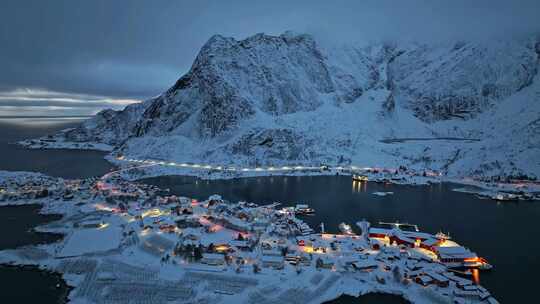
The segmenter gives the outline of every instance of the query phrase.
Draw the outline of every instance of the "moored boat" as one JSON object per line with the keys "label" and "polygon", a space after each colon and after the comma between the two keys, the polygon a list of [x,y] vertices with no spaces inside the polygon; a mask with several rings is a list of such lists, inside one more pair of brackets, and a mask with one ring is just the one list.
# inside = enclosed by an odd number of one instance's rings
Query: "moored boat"
{"label": "moored boat", "polygon": [[351,226],[345,223],[340,223],[338,227],[343,234],[350,235],[354,235],[354,231],[353,233]]}
{"label": "moored boat", "polygon": [[305,204],[297,204],[294,209],[296,214],[302,215],[305,214],[311,214],[315,213],[315,211],[314,209],[309,207],[309,205]]}

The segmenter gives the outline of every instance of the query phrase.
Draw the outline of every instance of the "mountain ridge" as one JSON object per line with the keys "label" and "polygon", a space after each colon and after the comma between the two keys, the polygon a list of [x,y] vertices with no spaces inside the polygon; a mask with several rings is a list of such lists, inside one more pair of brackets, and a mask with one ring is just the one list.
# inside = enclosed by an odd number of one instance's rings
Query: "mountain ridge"
{"label": "mountain ridge", "polygon": [[[120,111],[104,110],[78,128],[62,133],[66,140],[77,142],[89,141],[110,144],[119,152],[144,158],[184,161],[201,161],[212,163],[262,163],[273,164],[310,163],[365,163],[371,165],[396,167],[400,165],[441,170],[450,175],[500,175],[521,174],[536,176],[540,175],[540,163],[526,164],[523,159],[540,152],[538,141],[540,134],[534,118],[540,116],[538,74],[540,43],[534,39],[526,40],[498,41],[491,44],[455,42],[440,45],[418,44],[376,44],[360,47],[352,45],[329,48],[320,47],[312,36],[287,32],[278,36],[259,34],[241,40],[215,35],[202,47],[191,68],[168,90],[159,96]],[[386,138],[449,137],[478,138],[481,142],[445,143],[415,142],[383,143]],[[509,136],[508,140],[500,139],[500,134]]]}

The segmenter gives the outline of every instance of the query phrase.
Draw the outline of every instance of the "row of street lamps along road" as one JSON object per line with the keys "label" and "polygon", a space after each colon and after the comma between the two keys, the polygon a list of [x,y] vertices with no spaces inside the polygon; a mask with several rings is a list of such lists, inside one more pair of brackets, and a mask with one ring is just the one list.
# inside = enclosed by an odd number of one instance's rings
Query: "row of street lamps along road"
{"label": "row of street lamps along road", "polygon": [[245,167],[239,168],[232,166],[211,165],[205,164],[194,164],[170,162],[153,160],[142,160],[130,158],[118,157],[117,160],[135,163],[153,165],[157,165],[204,170],[231,171],[253,172],[276,171],[290,171],[313,170],[343,170],[362,171],[373,170],[374,168],[355,166],[341,166],[333,167],[324,165],[318,166],[303,166],[299,165],[295,166],[267,167],[255,167],[251,168]]}

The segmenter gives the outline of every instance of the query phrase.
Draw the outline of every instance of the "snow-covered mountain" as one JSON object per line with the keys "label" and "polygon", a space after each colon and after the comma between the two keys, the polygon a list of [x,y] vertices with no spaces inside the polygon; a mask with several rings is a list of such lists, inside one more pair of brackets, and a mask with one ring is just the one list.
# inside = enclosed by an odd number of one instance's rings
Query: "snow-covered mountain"
{"label": "snow-covered mountain", "polygon": [[279,36],[258,34],[241,41],[216,35],[203,46],[190,70],[162,95],[119,111],[106,110],[65,134],[66,140],[79,142],[88,141],[110,144],[131,157],[220,164],[281,165],[288,164],[350,164],[395,167],[400,165],[441,170],[453,176],[482,175],[525,175],[540,176],[540,80],[538,74],[540,51],[540,38],[489,42],[460,42],[429,44],[375,44],[367,46],[343,45],[323,48],[310,35],[298,35],[288,32]]}

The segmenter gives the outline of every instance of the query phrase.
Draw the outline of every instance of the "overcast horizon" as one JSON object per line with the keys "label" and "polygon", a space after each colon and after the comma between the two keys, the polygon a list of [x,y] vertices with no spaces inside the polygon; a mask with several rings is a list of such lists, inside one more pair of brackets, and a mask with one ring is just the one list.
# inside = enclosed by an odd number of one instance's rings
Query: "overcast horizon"
{"label": "overcast horizon", "polygon": [[0,43],[2,47],[0,78],[0,116],[83,115],[93,114],[104,108],[120,109],[131,103],[147,99],[164,91],[189,69],[200,47],[215,33],[240,39],[262,32],[277,35],[288,30],[315,35],[322,42],[365,42],[387,40],[409,40],[425,42],[452,40],[471,40],[527,36],[540,33],[540,24],[537,14],[540,9],[540,1],[525,0],[518,5],[510,1],[453,1],[449,3],[441,1],[410,1],[396,4],[390,1],[341,1],[336,4],[311,1],[256,3],[245,1],[218,2],[214,1],[181,2],[177,1],[131,1],[127,3],[118,1],[100,1],[78,2],[64,0],[60,1],[1,1],[0,10],[3,25],[0,29]]}

